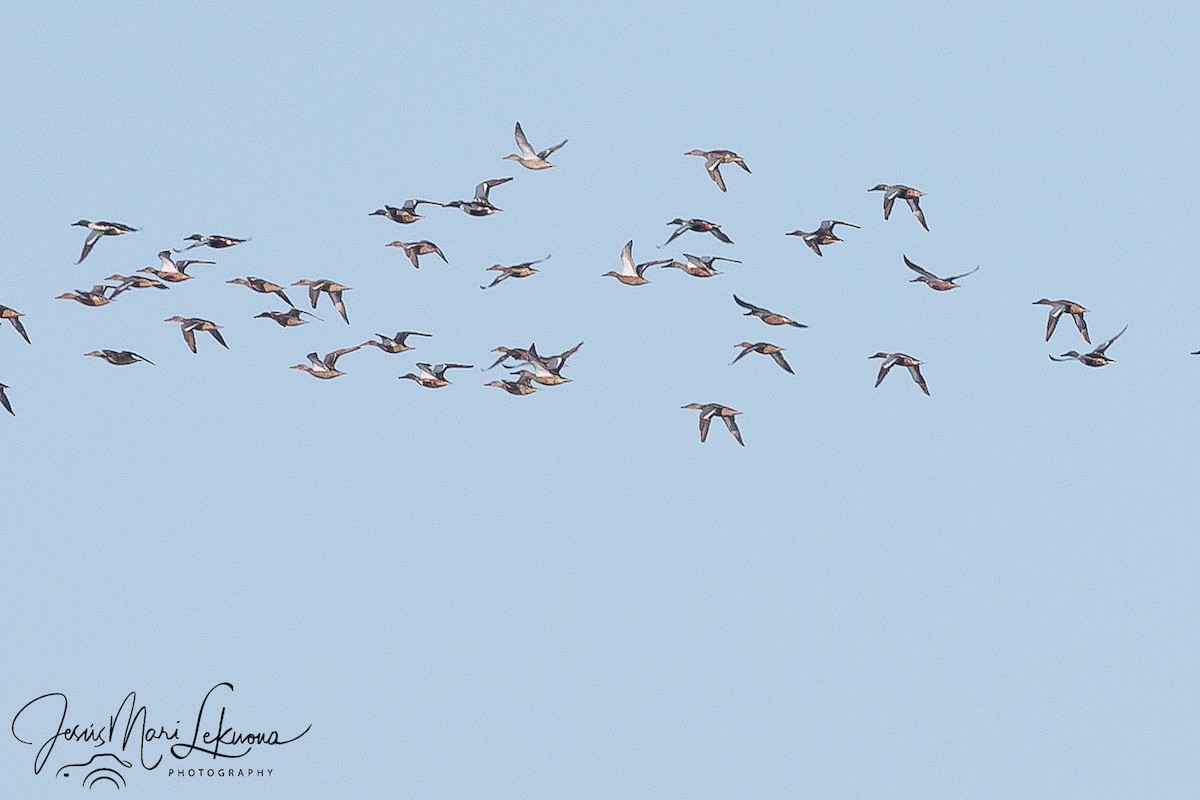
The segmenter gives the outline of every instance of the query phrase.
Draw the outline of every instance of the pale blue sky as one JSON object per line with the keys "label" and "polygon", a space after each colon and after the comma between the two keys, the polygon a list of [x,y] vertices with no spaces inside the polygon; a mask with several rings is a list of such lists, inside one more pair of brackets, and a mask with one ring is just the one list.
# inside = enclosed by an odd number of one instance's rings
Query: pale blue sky
{"label": "pale blue sky", "polygon": [[[24,4],[1,18],[0,303],[24,312],[32,346],[0,326],[0,375],[18,416],[0,415],[4,444],[3,719],[45,691],[69,694],[72,718],[103,721],[132,689],[155,716],[186,719],[212,684],[232,681],[234,722],[312,731],[254,761],[276,772],[262,783],[176,782],[131,769],[128,790],[141,797],[852,798],[1194,797],[1200,776],[1193,751],[1200,732],[1195,394],[1200,390],[1194,242],[1197,11],[1189,4],[1104,4],[1070,12],[1038,4],[886,3],[775,12],[704,2],[667,10],[463,3],[347,9],[333,2],[246,9],[196,1],[183,10],[135,1],[106,9]],[[490,347],[530,343],[552,353],[585,341],[566,371],[574,382],[519,399],[482,385],[498,375],[463,370],[440,392],[395,380],[419,361],[491,364]],[[98,310],[51,298],[147,264],[195,231],[253,238],[240,248],[190,253],[218,261],[167,292],[133,292]],[[281,304],[223,281],[250,273],[282,282],[326,276],[348,285],[349,327],[322,300],[321,322],[286,330],[252,315]],[[1044,295],[1084,303],[1095,343],[1130,325],[1101,371],[1046,358],[1083,344],[1068,319],[1046,344]],[[740,258],[710,281],[652,268],[643,288],[603,278],[630,237],[639,261],[691,252]],[[50,771],[87,748],[66,742],[37,777],[31,750],[4,733],[0,785],[17,797],[63,796]],[[491,197],[504,212],[484,220],[437,208],[409,227],[367,215],[384,203],[465,198],[481,179],[510,175]],[[432,332],[407,354],[351,353],[338,380],[317,381],[286,367],[398,328]],[[542,173],[504,162],[518,118],[536,148],[571,139]],[[819,259],[787,232],[831,217],[859,224]],[[701,446],[690,401],[739,408],[744,450],[717,424]],[[873,390],[879,349],[921,357],[932,397],[923,397],[901,368]],[[192,356],[168,315],[203,316],[224,325],[228,352],[205,337]],[[884,223],[878,182],[921,187],[930,233],[900,203]],[[736,149],[754,174],[728,167],[722,195],[689,149]],[[140,232],[102,240],[81,266],[79,218],[124,221]],[[542,274],[479,292],[487,266],[545,256]],[[902,254],[940,275],[982,268],[947,294],[909,283]],[[690,233],[660,251],[675,216],[713,219],[736,244]],[[433,239],[449,257],[414,270],[389,240]],[[732,293],[812,326],[779,330],[740,315]],[[742,339],[783,345],[795,377],[758,355],[729,366]],[[116,368],[81,354],[102,347],[137,350],[157,363]]]}

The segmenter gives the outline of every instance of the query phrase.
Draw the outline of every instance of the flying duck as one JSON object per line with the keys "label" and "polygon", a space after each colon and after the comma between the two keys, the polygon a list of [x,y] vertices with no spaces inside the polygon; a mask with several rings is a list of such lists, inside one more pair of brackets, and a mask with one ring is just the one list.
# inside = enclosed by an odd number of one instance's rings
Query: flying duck
{"label": "flying duck", "polygon": [[529,143],[518,120],[515,126],[514,135],[520,154],[511,154],[506,156],[501,160],[513,160],[530,170],[541,170],[555,166],[546,160],[549,156],[567,143],[566,139],[554,146],[543,150],[535,152]]}
{"label": "flying duck", "polygon": [[418,259],[419,255],[436,254],[448,265],[448,261],[440,248],[435,244],[427,240],[423,240],[409,243],[397,240],[389,243],[385,246],[402,248],[409,259],[415,268],[419,268],[420,264]]}
{"label": "flying duck", "polygon": [[663,245],[658,247],[664,247],[684,232],[691,231],[703,233],[708,232],[722,242],[732,244],[732,240],[722,232],[717,224],[701,219],[683,219],[677,218],[666,224],[678,226]]}
{"label": "flying duck", "polygon": [[161,280],[169,282],[180,282],[188,280],[194,277],[185,273],[186,269],[193,264],[215,264],[215,261],[193,259],[173,260],[170,250],[162,250],[157,254],[162,266],[161,270],[146,266],[136,271],[151,274]]}
{"label": "flying duck", "polygon": [[470,201],[451,201],[445,204],[446,206],[459,208],[466,213],[473,216],[486,216],[502,211],[490,202],[489,195],[491,188],[511,181],[512,177],[501,178],[486,180],[477,185],[474,198]]}
{"label": "flying duck", "polygon": [[323,358],[319,358],[317,353],[313,352],[306,355],[310,363],[294,365],[289,368],[307,372],[314,377],[321,379],[331,379],[346,374],[336,368],[337,360],[344,355],[357,350],[361,347],[357,345],[352,347],[344,348],[327,353]]}
{"label": "flying duck", "polygon": [[294,305],[284,292],[284,287],[264,279],[253,276],[248,276],[244,278],[239,277],[226,281],[227,284],[242,285],[248,288],[259,293],[272,293],[278,296],[291,307],[295,308]]}
{"label": "flying duck", "polygon": [[790,236],[799,236],[817,256],[823,256],[819,246],[844,241],[833,232],[834,226],[841,225],[858,229],[858,225],[837,220],[823,220],[815,232],[807,232],[800,230],[795,230],[786,234]]}
{"label": "flying duck", "polygon": [[740,264],[739,260],[724,257],[712,256],[697,256],[685,253],[686,263],[672,260],[662,265],[662,268],[675,268],[683,271],[690,276],[704,278],[716,276],[723,273],[713,267],[714,262],[721,261]]}
{"label": "flying duck", "polygon": [[122,292],[134,289],[154,288],[164,290],[170,288],[157,279],[144,277],[138,275],[130,276],[126,276],[119,273],[115,273],[104,279],[108,281],[116,281],[120,284],[113,288],[112,298],[114,298]]}
{"label": "flying duck", "polygon": [[522,396],[530,394],[538,390],[532,384],[533,374],[526,370],[522,370],[519,377],[516,381],[502,380],[494,380],[485,385],[503,389],[508,393],[517,396]]}
{"label": "flying duck", "polygon": [[884,191],[883,204],[884,219],[887,220],[891,212],[894,200],[898,198],[903,199],[907,202],[913,214],[925,229],[929,230],[925,217],[919,205],[919,198],[925,196],[923,192],[914,188],[902,185],[893,185],[880,184],[867,191]]}
{"label": "flying duck", "polygon": [[903,260],[910,269],[919,274],[909,282],[923,282],[935,291],[944,291],[960,287],[953,281],[969,275],[979,270],[979,266],[968,272],[944,278],[940,278],[911,261],[904,254]]}
{"label": "flying duck", "polygon": [[272,311],[266,311],[256,315],[255,318],[268,318],[273,320],[282,327],[292,327],[307,324],[307,320],[301,319],[300,315],[304,314],[320,321],[320,318],[306,311],[293,308],[286,312]]}
{"label": "flying duck", "polygon": [[930,394],[924,379],[920,371],[919,366],[922,362],[911,356],[901,353],[888,353],[880,352],[868,358],[879,358],[883,359],[874,387],[878,387],[893,366],[898,365],[906,367],[909,371],[914,381],[925,395]]}
{"label": "flying duck", "polygon": [[1059,357],[1049,356],[1052,361],[1061,361],[1076,360],[1089,367],[1102,367],[1115,361],[1108,357],[1105,352],[1109,346],[1127,330],[1127,326],[1114,336],[1106,340],[1089,353],[1081,354],[1074,350],[1070,350]]}
{"label": "flying duck", "polygon": [[770,311],[764,308],[756,306],[741,300],[734,294],[733,298],[738,305],[748,310],[744,316],[754,316],[759,318],[765,323],[769,325],[789,325],[794,327],[803,328],[809,327],[806,325],[795,321],[790,318]]}
{"label": "flying duck", "polygon": [[771,356],[774,361],[783,369],[789,373],[794,374],[792,369],[785,359],[782,354],[783,349],[774,344],[763,342],[752,343],[746,342],[742,342],[733,346],[743,349],[731,363],[731,365],[735,363],[747,354],[752,352]]}
{"label": "flying duck", "polygon": [[487,289],[496,285],[507,278],[524,278],[529,277],[539,272],[539,270],[532,268],[534,264],[542,263],[551,257],[549,254],[542,259],[510,266],[504,266],[496,264],[486,269],[489,271],[497,271],[502,272],[491,283],[485,286],[480,286],[481,289]]}
{"label": "flying duck", "polygon": [[352,289],[327,279],[312,280],[302,279],[291,284],[295,286],[307,286],[311,307],[315,309],[321,292],[325,292],[329,297],[335,308],[346,323],[349,324],[348,318],[343,299],[343,292]]}
{"label": "flying duck", "polygon": [[409,331],[398,331],[394,337],[389,337],[382,334],[375,334],[380,341],[371,340],[363,343],[362,347],[373,346],[387,353],[396,354],[416,349],[406,345],[406,339],[413,335],[425,337],[430,337],[431,334]]}
{"label": "flying duck", "polygon": [[[205,246],[216,249],[221,249],[231,247],[249,241],[249,239],[240,239],[226,236],[194,234],[184,238],[185,241],[191,241],[195,242],[182,250],[177,250],[174,252],[183,252],[199,246]],[[200,262],[203,263],[212,263],[210,262]]]}
{"label": "flying duck", "polygon": [[1055,330],[1058,322],[1063,313],[1071,314],[1079,331],[1086,342],[1091,343],[1084,314],[1089,310],[1079,304],[1069,300],[1052,300],[1043,298],[1031,303],[1051,306],[1046,328],[1045,341],[1048,341]]}
{"label": "flying duck", "polygon": [[153,362],[138,354],[131,351],[118,351],[107,349],[103,349],[83,354],[87,357],[97,357],[102,358],[109,363],[113,365],[128,365],[136,363],[140,361],[154,365]]}
{"label": "flying duck", "polygon": [[398,377],[401,379],[411,379],[422,387],[434,389],[448,386],[451,382],[445,378],[445,372],[449,369],[456,368],[471,369],[474,365],[468,365],[451,363],[432,366],[427,363],[420,362],[416,364],[420,374],[409,373]]}
{"label": "flying duck", "polygon": [[720,170],[720,165],[728,163],[736,164],[749,173],[751,172],[744,160],[733,151],[720,149],[708,151],[694,149],[684,154],[691,156],[699,156],[705,158],[705,168],[709,176],[722,192],[726,192],[726,185]]}
{"label": "flying duck", "polygon": [[611,271],[604,273],[601,277],[613,277],[623,284],[633,286],[646,284],[650,281],[644,278],[644,273],[648,267],[656,265],[669,263],[672,259],[662,259],[650,261],[639,264],[635,264],[632,257],[633,240],[631,239],[623,247],[620,257],[622,268],[621,272]]}
{"label": "flying duck", "polygon": [[700,411],[699,424],[701,443],[706,440],[711,422],[714,417],[718,417],[723,420],[732,436],[740,445],[745,446],[734,417],[742,413],[726,406],[714,403],[703,404],[692,403],[681,407],[683,409]]}
{"label": "flying duck", "polygon": [[111,302],[116,293],[111,297],[106,295],[107,290],[116,290],[119,287],[115,287],[99,284],[92,287],[90,291],[76,289],[73,294],[70,292],[59,295],[54,299],[69,299],[74,300],[84,305],[92,307],[97,307],[105,305]]}
{"label": "flying duck", "polygon": [[187,318],[180,316],[173,316],[163,321],[170,323],[180,323],[183,337],[188,347],[193,353],[197,353],[195,331],[209,332],[217,342],[227,349],[227,345],[219,330],[220,326],[210,321],[199,318]]}
{"label": "flying duck", "polygon": [[408,199],[400,208],[388,205],[369,213],[369,215],[381,215],[399,224],[409,224],[423,218],[417,211],[417,207],[421,204],[434,205],[445,208],[445,204],[439,202],[420,199]]}
{"label": "flying duck", "polygon": [[24,315],[13,309],[6,306],[0,305],[0,319],[7,319],[20,336],[28,343],[31,343],[28,334],[19,318]]}
{"label": "flying duck", "polygon": [[15,412],[13,410],[9,399],[6,394],[6,389],[11,387],[4,384],[0,384],[0,403],[11,415],[15,416]]}
{"label": "flying duck", "polygon": [[82,219],[71,225],[89,228],[89,233],[82,248],[82,252],[77,264],[82,262],[102,236],[115,236],[137,231],[138,229],[119,223],[103,221],[91,221]]}

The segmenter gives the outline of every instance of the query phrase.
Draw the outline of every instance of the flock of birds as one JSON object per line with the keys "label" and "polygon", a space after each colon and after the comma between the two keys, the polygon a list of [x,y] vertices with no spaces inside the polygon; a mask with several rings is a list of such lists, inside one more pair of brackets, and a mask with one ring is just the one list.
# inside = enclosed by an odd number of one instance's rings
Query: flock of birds
{"label": "flock of birds", "polygon": [[[90,289],[64,293],[57,297],[92,307],[104,306],[133,289],[168,290],[169,285],[193,279],[187,270],[195,264],[208,265],[216,261],[175,256],[200,247],[221,250],[249,242],[232,236],[191,234],[184,248],[159,250],[160,267],[143,267],[135,275],[112,274]],[[582,342],[554,356],[540,354],[534,342],[528,348],[498,346],[491,351],[500,355],[487,369],[504,366],[514,379],[497,379],[486,384],[516,396],[530,395],[542,386],[555,386],[571,381],[561,374],[569,358],[582,347]],[[684,254],[684,261],[669,258],[635,262],[632,239],[623,246],[619,257],[621,268],[603,274],[631,287],[650,283],[645,274],[650,267],[679,270],[694,278],[719,276],[716,262],[742,263],[730,257]],[[370,213],[404,226],[422,220],[421,206],[454,208],[477,218],[502,212],[491,200],[492,190],[514,179],[503,177],[479,182],[471,199],[444,202],[411,198],[399,206],[386,205]],[[410,351],[409,337],[427,337],[432,334],[401,330],[391,336],[377,333],[375,339],[323,354],[307,353],[308,362],[290,367],[322,380],[334,379],[344,374],[338,367],[339,358],[368,346],[393,355]],[[256,314],[286,328],[304,325],[313,314],[296,307],[286,293],[287,287],[253,275],[225,281],[265,295],[274,295],[289,308]],[[1050,308],[1044,339],[1049,342],[1061,317],[1069,313],[1085,343],[1092,344],[1084,315],[1089,310],[1072,300],[1043,298],[1033,302]],[[324,294],[343,321],[350,324],[343,295],[350,287],[325,278],[295,280],[290,286],[307,288],[310,305],[314,310]],[[745,445],[735,418],[742,413],[721,403],[688,403],[681,408],[699,412],[700,441],[705,442],[712,420],[719,417],[738,444]],[[879,184],[867,191],[882,191],[884,221],[889,219],[896,199],[905,200],[917,222],[928,232],[929,226],[920,204],[924,192],[902,184]],[[519,152],[502,157],[535,172],[555,166],[547,159],[566,144],[567,140],[539,151],[533,149],[518,121],[514,135]],[[728,191],[721,166],[733,164],[750,174],[746,161],[732,150],[691,150],[684,155],[702,157],[707,174],[722,193]],[[399,376],[429,390],[449,386],[448,370],[474,368],[473,364],[417,362],[416,371]],[[878,352],[868,358],[881,360],[875,383],[877,388],[894,366],[905,367],[921,392],[930,395],[917,358],[901,352]],[[133,233],[138,230],[122,223],[82,219],[72,224],[89,230],[77,263],[82,263],[101,239]],[[861,227],[841,220],[823,220],[814,231],[794,230],[786,235],[799,237],[819,257],[823,247],[843,241],[834,229]],[[164,321],[179,324],[187,348],[197,353],[197,333],[208,333],[219,345],[228,348],[219,325],[207,319],[175,315]],[[668,223],[675,228],[660,249],[687,233],[708,234],[724,244],[734,244],[716,223],[706,220],[677,218]],[[1125,328],[1088,352],[1070,350],[1050,360],[1075,361],[1094,368],[1113,363],[1105,352],[1125,332]],[[547,257],[514,265],[492,265],[487,271],[500,273],[481,289],[488,290],[507,280],[528,278],[540,272],[535,266],[551,258]],[[941,278],[904,256],[904,264],[917,275],[911,282],[921,282],[938,292],[958,288],[956,281],[980,269]],[[439,245],[425,239],[414,241],[394,240],[385,246],[401,248],[415,269],[420,267],[420,257],[434,255],[449,263]],[[734,346],[740,350],[733,363],[752,353],[769,356],[781,369],[794,374],[779,344],[743,341]],[[733,295],[734,303],[768,326],[808,327],[793,319]],[[153,362],[134,351],[101,349],[84,354],[118,366]],[[28,344],[30,338],[16,310],[0,304],[0,314]],[[5,384],[0,384],[0,405],[15,416]]]}

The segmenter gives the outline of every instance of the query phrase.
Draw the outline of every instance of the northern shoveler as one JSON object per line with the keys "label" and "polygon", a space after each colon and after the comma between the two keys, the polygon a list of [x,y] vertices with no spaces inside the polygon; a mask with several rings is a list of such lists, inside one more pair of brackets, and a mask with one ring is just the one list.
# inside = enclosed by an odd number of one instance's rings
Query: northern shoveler
{"label": "northern shoveler", "polygon": [[514,381],[502,380],[495,380],[486,384],[487,386],[500,388],[513,395],[518,396],[530,395],[538,389],[532,385],[533,374],[526,370],[522,370],[518,379]]}
{"label": "northern shoveler", "polygon": [[319,358],[317,353],[313,352],[306,355],[309,360],[310,364],[300,364],[291,366],[290,369],[305,371],[314,377],[321,379],[331,379],[346,374],[336,368],[336,363],[341,356],[360,349],[360,345],[339,349],[326,354],[323,358]]}
{"label": "northern shoveler", "polygon": [[907,202],[913,214],[925,229],[929,230],[924,214],[919,205],[919,198],[925,196],[923,192],[914,188],[902,185],[893,185],[880,184],[867,191],[884,191],[883,207],[884,219],[887,220],[891,212],[894,200],[898,198],[903,199]]}
{"label": "northern shoveler", "polygon": [[416,349],[406,345],[406,339],[410,336],[432,337],[430,334],[412,331],[398,331],[393,338],[380,334],[375,334],[380,341],[371,340],[363,343],[363,347],[372,346],[392,355]]}
{"label": "northern shoveler", "polygon": [[295,308],[294,305],[284,292],[284,287],[264,279],[253,276],[248,276],[244,278],[239,277],[226,281],[227,284],[242,285],[258,293],[272,293],[278,296],[291,307]]}
{"label": "northern shoveler", "polygon": [[1086,343],[1091,344],[1084,314],[1089,310],[1081,305],[1069,300],[1051,300],[1046,297],[1032,303],[1051,306],[1046,328],[1045,341],[1048,341],[1055,330],[1059,320],[1064,313],[1070,313],[1077,327]]}
{"label": "northern shoveler", "polygon": [[208,235],[194,234],[184,238],[185,241],[193,241],[194,243],[181,250],[177,250],[174,252],[182,252],[192,249],[196,247],[205,246],[216,249],[221,249],[231,247],[248,241],[251,239],[241,239],[219,235]]}
{"label": "northern shoveler", "polygon": [[1076,360],[1089,367],[1102,367],[1115,361],[1108,357],[1105,352],[1109,346],[1127,330],[1127,325],[1122,330],[1112,337],[1106,340],[1089,353],[1081,354],[1074,350],[1070,350],[1059,357],[1049,356],[1052,361],[1061,361]]}
{"label": "northern shoveler", "polygon": [[817,256],[823,256],[819,246],[844,241],[833,232],[834,226],[841,225],[858,229],[858,225],[837,220],[823,220],[817,230],[809,233],[798,229],[785,234],[791,236],[799,236]]}
{"label": "northern shoveler", "polygon": [[80,258],[76,263],[81,263],[88,255],[96,243],[102,236],[115,236],[137,231],[138,229],[119,223],[103,221],[91,221],[82,219],[71,225],[89,228],[89,234],[85,240]]}
{"label": "northern shoveler", "polygon": [[184,340],[191,352],[197,353],[195,331],[209,332],[217,342],[227,349],[229,348],[220,332],[220,326],[208,320],[197,318],[187,318],[180,316],[173,316],[163,321],[170,323],[179,323]]}
{"label": "northern shoveler", "polygon": [[111,297],[106,294],[109,290],[114,290],[119,287],[97,284],[89,291],[77,289],[72,293],[66,293],[59,295],[54,299],[67,299],[74,300],[86,306],[95,307],[106,305],[111,302],[115,294]]}
{"label": "northern shoveler", "polygon": [[524,278],[529,277],[539,272],[533,265],[544,262],[552,256],[548,255],[542,259],[510,266],[505,266],[496,264],[486,269],[489,271],[498,271],[502,273],[495,278],[491,283],[485,286],[480,285],[480,288],[485,290],[495,286],[499,283],[508,278]]}
{"label": "northern shoveler", "polygon": [[11,415],[15,416],[15,412],[14,412],[10,401],[6,394],[6,390],[11,387],[4,384],[0,384],[0,403]]}
{"label": "northern shoveler", "polygon": [[485,216],[498,213],[502,210],[496,207],[490,202],[489,195],[491,188],[511,181],[512,177],[501,178],[486,180],[477,185],[474,198],[470,201],[449,201],[445,206],[459,208],[466,213],[473,216]]}
{"label": "northern shoveler", "polygon": [[403,248],[404,252],[415,268],[419,268],[420,264],[418,259],[419,255],[436,254],[448,265],[448,261],[439,247],[435,244],[427,240],[423,240],[409,243],[397,240],[389,243],[385,246]]}
{"label": "northern shoveler", "polygon": [[306,311],[293,308],[286,312],[272,311],[268,311],[255,315],[255,318],[268,318],[273,320],[281,326],[286,327],[298,326],[300,325],[307,324],[307,320],[300,319],[301,314],[313,317],[319,321],[323,321],[320,318]]}
{"label": "northern shoveler", "polygon": [[409,379],[426,388],[441,388],[452,383],[445,378],[445,372],[449,369],[456,368],[471,369],[473,365],[449,363],[432,366],[427,363],[420,362],[416,364],[420,374],[409,373],[398,377],[401,379]]}
{"label": "northern shoveler", "polygon": [[771,325],[789,325],[794,327],[803,328],[809,327],[806,325],[795,321],[790,318],[770,311],[764,308],[756,306],[741,300],[734,294],[733,298],[738,305],[748,310],[744,316],[754,316],[759,318],[765,323]]}
{"label": "northern shoveler", "polygon": [[911,261],[904,254],[903,260],[910,269],[919,274],[909,282],[923,282],[935,291],[945,291],[960,287],[953,281],[969,275],[979,270],[979,266],[969,272],[951,276],[946,278],[940,278]]}
{"label": "northern shoveler", "polygon": [[0,319],[7,319],[20,336],[28,343],[30,343],[29,337],[20,319],[23,314],[13,309],[6,306],[0,305]]}
{"label": "northern shoveler", "polygon": [[157,254],[162,266],[161,270],[146,266],[136,271],[151,274],[161,280],[169,282],[181,282],[194,278],[186,273],[186,269],[194,264],[215,264],[215,261],[193,259],[173,260],[170,250],[162,250]]}
{"label": "northern shoveler", "polygon": [[717,261],[724,261],[739,264],[743,262],[735,259],[713,256],[699,256],[683,253],[687,263],[671,260],[661,266],[664,268],[677,268],[691,276],[703,278],[712,277],[723,273],[713,267],[713,263]]}
{"label": "northern shoveler", "polygon": [[136,363],[140,361],[154,365],[150,360],[132,351],[118,351],[107,349],[103,349],[83,354],[87,357],[98,357],[103,359],[113,365],[128,365]]}
{"label": "northern shoveler", "polygon": [[714,417],[718,417],[723,420],[732,436],[741,446],[745,445],[734,417],[742,413],[724,405],[713,403],[704,404],[692,403],[681,407],[683,410],[700,410],[699,425],[701,443],[706,440],[711,422]]}
{"label": "northern shoveler", "polygon": [[907,368],[914,381],[925,395],[930,394],[919,367],[922,362],[914,357],[901,353],[890,353],[880,352],[868,358],[872,359],[879,358],[883,359],[874,387],[878,387],[893,366],[899,365]]}
{"label": "northern shoveler", "polygon": [[730,163],[738,165],[747,172],[751,172],[744,160],[733,151],[721,149],[706,151],[698,149],[694,149],[684,154],[691,156],[699,156],[705,158],[705,168],[709,176],[722,192],[726,192],[726,185],[720,170],[721,164]]}
{"label": "northern shoveler", "polygon": [[168,289],[169,287],[157,279],[144,277],[138,275],[130,276],[126,276],[119,273],[115,273],[104,279],[108,281],[116,281],[120,284],[113,288],[111,298],[114,298],[121,293],[133,289],[137,289],[154,288],[164,290]]}
{"label": "northern shoveler", "polygon": [[749,343],[751,342],[743,342],[733,345],[737,348],[742,348],[742,350],[731,363],[731,365],[738,361],[747,354],[752,352],[771,356],[774,361],[783,369],[789,373],[794,374],[793,370],[787,362],[782,354],[783,349],[773,344],[765,342]]}
{"label": "northern shoveler", "polygon": [[549,156],[567,143],[566,139],[554,146],[543,150],[535,152],[529,143],[518,120],[515,126],[514,136],[520,153],[507,155],[501,160],[512,160],[531,170],[541,170],[555,166],[546,160]]}
{"label": "northern shoveler", "polygon": [[311,307],[315,309],[320,295],[323,291],[328,295],[335,308],[346,323],[350,324],[343,299],[343,292],[352,289],[327,279],[310,280],[302,279],[291,284],[295,286],[307,286]]}
{"label": "northern shoveler", "polygon": [[688,231],[704,233],[710,233],[720,241],[731,244],[734,242],[721,231],[718,225],[709,221],[701,219],[686,219],[677,218],[666,224],[678,226],[668,239],[660,248],[665,246],[682,234]]}
{"label": "northern shoveler", "polygon": [[610,271],[603,274],[602,277],[613,277],[623,284],[633,286],[649,283],[648,279],[644,279],[644,273],[648,267],[660,264],[670,263],[671,259],[662,259],[650,261],[639,264],[635,264],[632,257],[633,240],[631,239],[623,247],[620,257],[622,268],[621,272]]}
{"label": "northern shoveler", "polygon": [[400,208],[388,205],[369,213],[369,215],[381,215],[399,224],[409,224],[423,218],[416,210],[420,203],[445,207],[445,204],[439,202],[420,199],[408,199]]}

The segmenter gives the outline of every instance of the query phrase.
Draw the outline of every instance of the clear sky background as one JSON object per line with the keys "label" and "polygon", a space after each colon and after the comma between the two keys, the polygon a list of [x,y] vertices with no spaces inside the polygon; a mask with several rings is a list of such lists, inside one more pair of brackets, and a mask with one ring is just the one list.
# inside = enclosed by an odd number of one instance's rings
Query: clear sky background
{"label": "clear sky background", "polygon": [[[452,4],[242,6],[21,4],[0,18],[0,302],[21,311],[33,345],[0,327],[0,372],[17,416],[0,415],[3,530],[3,719],[42,692],[68,693],[72,720],[106,720],[129,690],[167,723],[190,716],[213,683],[233,682],[228,723],[309,733],[297,743],[243,759],[276,772],[263,782],[183,781],[131,770],[133,796],[175,797],[854,798],[1195,797],[1200,778],[1196,403],[1200,374],[1195,245],[1197,13],[1193,5],[887,3],[765,11],[705,2],[673,7]],[[529,344],[551,353],[585,341],[565,372],[574,382],[518,399],[483,384],[501,372],[457,371],[439,392],[396,380],[418,361],[490,364],[492,347]],[[131,292],[95,310],[52,297],[146,265],[195,232],[253,238],[239,248],[188,254],[218,261],[166,292]],[[252,315],[283,304],[224,280],[330,278],[347,284],[348,326],[322,300],[319,322],[288,330]],[[51,772],[87,748],[65,742],[37,777],[32,752],[4,730],[0,774],[6,797],[66,796]],[[639,261],[691,252],[740,258],[708,281],[652,268],[642,288],[603,278],[630,237]],[[1068,317],[1047,345],[1042,296],[1084,303],[1095,344],[1129,325],[1101,370],[1046,358],[1083,345]],[[511,175],[491,196],[503,213],[480,219],[437,208],[409,227],[367,214],[384,203],[467,198],[479,180]],[[346,377],[322,382],[286,367],[399,328],[433,333],[400,356],[365,349],[342,358]],[[504,161],[518,119],[537,149],[570,138],[543,173]],[[831,217],[859,224],[818,258],[788,232]],[[701,446],[691,401],[738,408],[744,449],[717,423]],[[719,193],[689,149],[733,148],[754,172],[725,167],[729,193]],[[879,182],[921,187],[930,233],[900,203],[884,222]],[[166,317],[177,314],[218,321],[231,349],[202,336],[194,356]],[[873,389],[880,349],[921,357],[930,398],[899,368]],[[101,240],[81,266],[79,218],[122,221],[140,232]],[[910,283],[902,254],[940,275],[982,268],[948,294]],[[480,292],[487,268],[546,256],[542,274]],[[690,232],[660,251],[675,216],[716,220],[735,245]],[[449,257],[414,269],[389,240],[433,239]],[[742,339],[783,345],[796,376],[753,354],[730,367]],[[811,326],[769,329],[734,306],[733,293]],[[137,350],[157,364],[114,367],[81,354],[99,348]]]}

